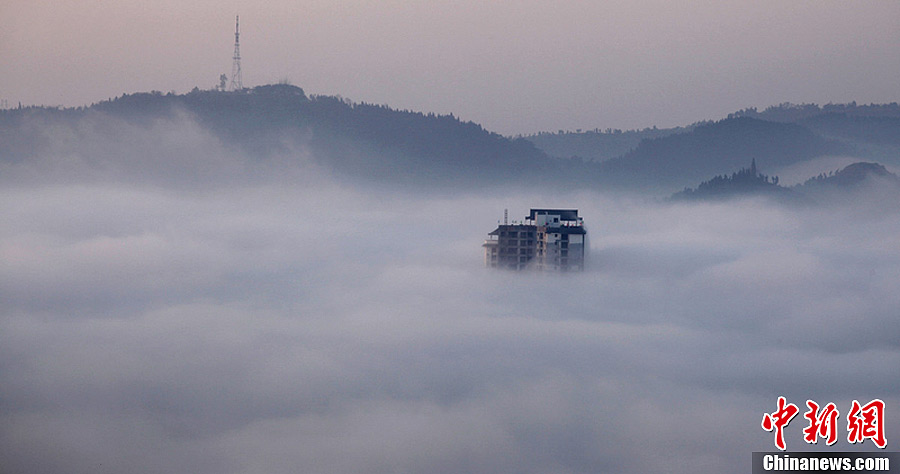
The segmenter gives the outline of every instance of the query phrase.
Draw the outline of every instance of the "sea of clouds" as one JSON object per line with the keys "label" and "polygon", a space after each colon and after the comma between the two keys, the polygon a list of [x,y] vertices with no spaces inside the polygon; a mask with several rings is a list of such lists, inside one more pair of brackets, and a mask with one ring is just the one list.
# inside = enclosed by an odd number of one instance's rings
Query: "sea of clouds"
{"label": "sea of clouds", "polygon": [[[246,157],[183,117],[169,122],[134,125],[98,120],[78,128],[46,129],[40,156],[0,166],[0,471],[12,473],[280,473],[313,472],[719,473],[750,470],[750,452],[774,450],[773,434],[761,430],[760,421],[782,395],[802,409],[784,435],[789,449],[824,448],[803,442],[805,401],[835,402],[841,412],[837,450],[849,450],[845,416],[852,400],[884,399],[889,449],[900,422],[900,324],[900,212],[856,202],[830,208],[791,208],[756,200],[679,204],[587,191],[475,191],[430,193],[353,185],[336,179],[294,147],[280,157]],[[485,269],[480,245],[508,207],[514,220],[526,216],[529,207],[578,208],[591,233],[588,269],[580,274],[515,273]]]}

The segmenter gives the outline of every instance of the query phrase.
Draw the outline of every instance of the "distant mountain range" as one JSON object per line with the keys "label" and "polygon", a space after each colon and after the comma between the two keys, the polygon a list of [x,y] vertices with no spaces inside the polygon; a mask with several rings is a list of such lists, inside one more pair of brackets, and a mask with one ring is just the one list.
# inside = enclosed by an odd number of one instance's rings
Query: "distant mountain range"
{"label": "distant mountain range", "polygon": [[605,179],[618,185],[646,188],[676,188],[711,175],[732,170],[755,159],[769,169],[775,169],[821,156],[850,154],[854,151],[851,146],[837,140],[825,138],[798,124],[772,122],[746,117],[738,117],[701,125],[688,132],[655,139],[644,140],[633,150],[620,157],[603,162],[600,166]]}
{"label": "distant mountain range", "polygon": [[548,176],[555,180],[562,179],[564,163],[550,158],[525,139],[510,139],[488,131],[473,122],[463,122],[452,116],[393,110],[387,106],[358,103],[331,96],[307,96],[301,88],[283,84],[256,87],[242,92],[195,91],[185,94],[139,93],[126,95],[85,108],[71,109],[34,107],[0,111],[0,162],[23,162],[42,152],[52,139],[69,139],[76,143],[81,130],[97,127],[89,124],[113,120],[148,126],[156,121],[186,116],[198,123],[229,147],[239,150],[250,160],[265,160],[267,156],[301,151],[310,155],[323,167],[347,178],[392,184],[434,186],[474,186],[492,183],[537,183]]}
{"label": "distant mountain range", "polygon": [[784,202],[809,204],[822,203],[830,204],[839,201],[847,201],[861,193],[876,193],[883,198],[900,199],[900,177],[889,171],[881,164],[868,162],[857,162],[838,170],[820,174],[807,180],[803,183],[789,187],[780,186],[777,177],[772,178],[758,172],[755,161],[752,161],[750,168],[744,168],[730,175],[720,175],[701,183],[695,188],[687,188],[672,195],[670,199],[674,201],[696,200],[713,201],[749,197],[765,197]]}
{"label": "distant mountain range", "polygon": [[347,179],[391,185],[460,188],[494,186],[583,187],[667,194],[719,174],[728,173],[754,160],[762,167],[775,173],[788,166],[826,156],[848,156],[900,165],[900,107],[895,104],[859,106],[854,104],[822,106],[784,104],[761,111],[745,109],[724,119],[664,130],[564,132],[512,138],[493,133],[474,123],[460,121],[455,116],[396,110],[384,105],[357,103],[334,96],[308,96],[298,87],[278,83],[236,92],[194,90],[188,94],[136,93],[80,108],[27,107],[0,111],[0,174],[5,167],[24,163],[79,140],[87,129],[104,129],[99,123],[124,122],[139,127],[179,117],[188,117],[230,149],[239,150],[252,167],[254,160],[265,161],[268,156],[307,153],[319,166]]}
{"label": "distant mountain range", "polygon": [[826,156],[848,156],[900,165],[900,107],[897,103],[862,105],[855,104],[801,105],[786,103],[760,111],[746,108],[716,122],[708,121],[671,129],[648,129],[633,131],[608,130],[602,131],[542,133],[526,137],[550,155],[562,158],[580,157],[587,161],[601,161],[602,184],[606,186],[647,189],[659,191],[687,186],[711,175],[729,172],[755,159],[765,168],[776,172],[793,164]]}
{"label": "distant mountain range", "polygon": [[523,137],[551,156],[563,158],[575,158],[587,161],[599,162],[619,157],[633,150],[643,141],[688,132],[700,124],[690,126],[661,129],[655,127],[638,130],[607,129],[603,130],[598,129],[586,131],[579,130],[575,131],[543,132]]}
{"label": "distant mountain range", "polygon": [[[818,105],[785,103],[769,107],[760,112],[755,108],[744,109],[728,115],[727,120],[745,117],[771,122],[800,124],[828,138],[840,138],[860,143],[885,143],[897,146],[900,142],[900,123],[900,103],[860,105],[855,103]],[[546,132],[523,136],[551,156],[563,158],[577,157],[592,161],[604,161],[622,156],[636,148],[644,140],[650,140],[689,132],[700,126],[712,123],[708,120],[685,126],[665,129],[647,128],[640,130],[599,129],[570,131]]]}

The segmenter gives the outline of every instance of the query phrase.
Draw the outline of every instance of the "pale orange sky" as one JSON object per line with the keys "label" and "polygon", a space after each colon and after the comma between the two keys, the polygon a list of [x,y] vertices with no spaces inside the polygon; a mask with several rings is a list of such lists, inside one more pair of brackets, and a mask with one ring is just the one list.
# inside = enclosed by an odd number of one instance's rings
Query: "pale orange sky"
{"label": "pale orange sky", "polygon": [[156,90],[186,92],[195,86],[212,88],[221,73],[230,74],[235,13],[241,15],[243,74],[245,87],[286,80],[313,94],[341,95],[350,99],[427,112],[451,113],[504,134],[566,129],[665,127],[718,118],[743,107],[764,107],[782,102],[893,102],[900,94],[900,1],[797,1],[775,0],[703,1],[570,1],[400,0],[373,2],[342,0],[200,1],[4,0],[0,7],[0,97],[10,104],[83,105],[129,92]]}

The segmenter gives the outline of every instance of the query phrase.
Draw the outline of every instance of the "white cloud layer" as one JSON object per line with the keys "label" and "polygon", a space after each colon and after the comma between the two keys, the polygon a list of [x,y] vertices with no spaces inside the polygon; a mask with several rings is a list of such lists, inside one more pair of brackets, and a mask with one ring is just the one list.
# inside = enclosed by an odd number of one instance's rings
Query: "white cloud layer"
{"label": "white cloud layer", "polygon": [[[900,364],[900,331],[896,323],[900,299],[900,213],[781,208],[755,200],[722,204],[654,204],[591,192],[435,195],[353,188],[306,167],[281,179],[240,179],[240,172],[195,179],[205,187],[194,190],[177,176],[190,159],[212,163],[228,153],[196,129],[158,124],[148,132],[183,138],[159,144],[147,157],[168,156],[150,180],[126,163],[124,171],[110,174],[88,144],[78,149],[77,174],[44,176],[45,164],[19,164],[16,172],[34,171],[28,186],[5,181],[0,192],[0,460],[4,472],[290,473],[321,472],[713,473],[749,469],[750,452],[774,450],[772,439],[758,424],[780,394],[804,409],[805,399],[836,403],[844,416],[852,399],[886,401],[888,438],[899,425],[896,369]],[[585,217],[592,238],[590,268],[583,274],[545,275],[496,272],[483,269],[480,244],[507,206],[518,217],[530,206],[576,206]],[[799,416],[785,435],[790,449],[805,449]],[[114,150],[117,138],[96,148]]]}

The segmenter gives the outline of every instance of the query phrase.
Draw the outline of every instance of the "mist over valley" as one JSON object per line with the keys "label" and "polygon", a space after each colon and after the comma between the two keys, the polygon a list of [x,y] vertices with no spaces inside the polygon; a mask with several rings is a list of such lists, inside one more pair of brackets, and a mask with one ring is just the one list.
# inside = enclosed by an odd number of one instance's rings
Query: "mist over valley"
{"label": "mist over valley", "polygon": [[[897,105],[777,106],[668,130],[550,133],[535,137],[507,137],[449,115],[405,111],[328,96],[310,96],[298,87],[278,83],[241,92],[138,93],[80,108],[25,107],[0,111],[0,465],[3,472],[289,473],[324,472],[714,473],[746,468],[752,451],[773,451],[772,434],[760,430],[760,420],[781,395],[801,407],[807,399],[836,404],[844,417],[852,401],[884,400],[889,439],[900,422],[896,367],[900,366],[900,215],[895,171],[900,164]],[[578,209],[591,236],[586,270],[568,275],[485,269],[480,245],[504,214],[519,221],[534,207]],[[806,197],[801,206],[755,191],[762,174],[766,183]],[[784,433],[790,450],[827,449],[803,442],[800,416]],[[589,156],[563,152],[617,136],[629,137]],[[686,187],[722,190],[700,199],[666,199]],[[871,451],[871,441],[851,446],[843,433],[835,448]]]}

